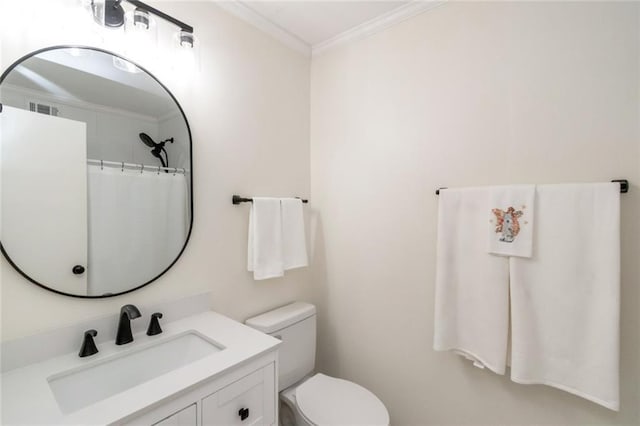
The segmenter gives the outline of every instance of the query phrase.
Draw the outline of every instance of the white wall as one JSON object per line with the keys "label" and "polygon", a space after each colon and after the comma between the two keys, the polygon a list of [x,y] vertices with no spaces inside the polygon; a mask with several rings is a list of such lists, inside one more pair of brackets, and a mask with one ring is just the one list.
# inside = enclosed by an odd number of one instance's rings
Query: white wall
{"label": "white wall", "polygon": [[[26,281],[2,258],[1,263],[1,321],[2,341],[90,318],[116,312],[125,303],[149,304],[207,291],[213,291],[212,307],[217,311],[240,320],[256,313],[300,299],[309,299],[310,274],[305,268],[289,272],[284,278],[256,282],[246,270],[246,250],[248,205],[235,206],[231,205],[231,194],[238,193],[244,195],[309,196],[309,59],[283,46],[252,27],[232,17],[210,2],[150,2],[160,9],[194,26],[202,44],[200,71],[188,74],[177,72],[172,61],[173,53],[167,49],[160,52],[158,63],[153,64],[136,57],[131,58],[152,71],[173,92],[185,111],[193,134],[194,184],[194,217],[193,232],[185,253],[171,270],[157,281],[143,289],[127,295],[101,300],[84,300],[61,296],[42,289]],[[0,63],[3,70],[20,57],[38,48],[63,43],[95,44],[96,36],[64,9],[75,4],[75,0],[41,0],[32,2],[0,0]],[[175,27],[160,31],[171,36]]]}
{"label": "white wall", "polygon": [[[450,424],[628,424],[640,424],[640,255],[640,110],[640,7],[638,3],[450,2],[374,36],[336,48],[313,58],[311,84],[311,195],[319,216],[314,262],[315,300],[319,307],[319,365],[323,371],[357,381],[373,390],[388,405],[393,425]],[[619,414],[550,387],[518,385],[503,377],[476,368],[456,355],[432,351],[437,204],[436,187],[492,184],[608,181],[622,176],[631,180],[631,191],[622,197],[622,408]]]}

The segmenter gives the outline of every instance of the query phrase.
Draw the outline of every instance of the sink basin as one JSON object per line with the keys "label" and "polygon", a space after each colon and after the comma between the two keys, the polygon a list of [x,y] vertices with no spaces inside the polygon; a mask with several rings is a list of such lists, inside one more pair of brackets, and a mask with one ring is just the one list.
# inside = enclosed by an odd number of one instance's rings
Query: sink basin
{"label": "sink basin", "polygon": [[148,381],[224,349],[224,347],[194,331],[189,331],[140,348],[106,358],[91,365],[86,365],[51,376],[47,379],[50,387],[60,408],[64,414],[68,414]]}

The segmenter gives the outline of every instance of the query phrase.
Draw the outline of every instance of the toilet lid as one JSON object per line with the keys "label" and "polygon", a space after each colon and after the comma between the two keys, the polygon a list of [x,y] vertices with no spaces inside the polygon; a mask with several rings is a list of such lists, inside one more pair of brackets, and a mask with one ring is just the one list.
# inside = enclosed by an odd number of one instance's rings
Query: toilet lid
{"label": "toilet lid", "polygon": [[317,374],[296,388],[296,400],[301,413],[309,420],[316,425],[389,425],[389,416],[385,406],[373,393],[359,385],[345,380],[334,378],[321,374]]}

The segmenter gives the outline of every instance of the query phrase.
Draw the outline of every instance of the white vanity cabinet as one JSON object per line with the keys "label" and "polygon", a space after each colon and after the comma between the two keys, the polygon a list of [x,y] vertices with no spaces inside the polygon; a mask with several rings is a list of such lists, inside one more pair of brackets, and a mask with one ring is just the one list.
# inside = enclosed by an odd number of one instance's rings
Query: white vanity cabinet
{"label": "white vanity cabinet", "polygon": [[[32,349],[46,340],[44,336],[28,337],[24,341],[0,347],[5,366],[5,359],[13,360],[13,368],[0,374],[0,424],[31,426],[35,424],[78,425],[194,426],[215,425],[277,425],[278,349],[281,341],[212,311],[206,311],[172,321],[163,322],[161,335],[147,336],[144,330],[135,334],[133,343],[118,346],[111,341],[98,342],[99,353],[81,359],[76,351],[21,365],[17,361],[34,353]],[[65,338],[74,345],[80,332],[76,330]],[[99,323],[80,325],[80,330],[102,328]],[[65,335],[58,332],[50,335],[58,340]],[[153,308],[144,312],[160,312]],[[117,317],[108,322],[117,324]]]}
{"label": "white vanity cabinet", "polygon": [[211,425],[230,426],[237,425],[242,426],[273,425],[277,424],[277,355],[274,351],[218,377],[207,380],[185,393],[168,398],[157,406],[142,415],[135,415],[125,421],[116,423],[124,425],[183,426],[204,426]]}
{"label": "white vanity cabinet", "polygon": [[274,364],[269,365],[227,386],[202,400],[202,421],[204,425],[210,424],[231,425],[269,425],[275,422],[275,392],[273,379],[275,374]]}
{"label": "white vanity cabinet", "polygon": [[153,426],[178,426],[197,425],[197,404],[194,403],[189,406],[154,424]]}

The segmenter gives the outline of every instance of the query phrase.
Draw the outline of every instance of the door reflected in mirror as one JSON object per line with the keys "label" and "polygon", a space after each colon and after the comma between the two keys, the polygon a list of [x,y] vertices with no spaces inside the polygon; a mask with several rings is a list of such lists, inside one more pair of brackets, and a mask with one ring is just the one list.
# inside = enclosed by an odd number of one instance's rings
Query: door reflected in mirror
{"label": "door reflected in mirror", "polygon": [[186,246],[192,226],[192,189],[191,134],[184,112],[173,95],[152,75],[126,59],[99,49],[79,47],[52,47],[35,52],[17,61],[0,77],[1,173],[2,184],[0,243],[5,258],[29,281],[56,292],[77,297],[105,297],[131,291],[152,282],[167,271],[177,260]]}

